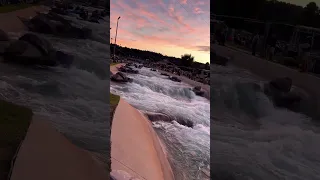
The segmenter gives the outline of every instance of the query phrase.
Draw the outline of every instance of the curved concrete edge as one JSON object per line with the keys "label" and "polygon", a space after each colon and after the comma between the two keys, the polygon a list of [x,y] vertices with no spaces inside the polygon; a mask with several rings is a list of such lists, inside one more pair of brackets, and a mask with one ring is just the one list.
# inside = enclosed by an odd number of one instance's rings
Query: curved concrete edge
{"label": "curved concrete edge", "polygon": [[148,119],[144,115],[121,98],[115,112],[111,134],[111,155],[112,161],[111,166],[113,171],[122,170],[138,178],[143,178],[149,180],[173,180],[174,178],[171,168],[161,144],[161,142]]}
{"label": "curved concrete edge", "polygon": [[79,148],[67,140],[63,135],[58,132],[45,120],[39,117],[34,117],[30,125],[25,138],[17,155],[11,176],[11,180],[65,180],[75,179],[80,180],[104,180],[109,178],[109,175],[102,165],[97,162],[89,152]]}

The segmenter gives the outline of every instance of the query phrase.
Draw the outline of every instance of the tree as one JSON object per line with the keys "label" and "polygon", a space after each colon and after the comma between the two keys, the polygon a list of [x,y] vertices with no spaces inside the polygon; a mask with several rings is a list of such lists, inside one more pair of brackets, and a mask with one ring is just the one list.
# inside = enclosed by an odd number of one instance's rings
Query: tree
{"label": "tree", "polygon": [[190,54],[185,54],[181,56],[182,64],[183,65],[189,67],[193,64],[194,60],[194,57]]}

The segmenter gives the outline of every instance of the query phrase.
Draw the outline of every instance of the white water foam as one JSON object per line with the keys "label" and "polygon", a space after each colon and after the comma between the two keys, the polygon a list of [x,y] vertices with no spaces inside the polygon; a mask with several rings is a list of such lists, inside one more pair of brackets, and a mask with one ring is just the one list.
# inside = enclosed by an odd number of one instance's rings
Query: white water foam
{"label": "white water foam", "polygon": [[[213,174],[211,174],[212,178],[219,180],[229,179],[244,180],[258,179],[273,180],[283,179],[292,180],[315,180],[320,178],[320,156],[318,143],[320,140],[319,128],[313,125],[311,119],[307,116],[284,109],[280,109],[273,106],[272,102],[262,93],[254,93],[247,88],[244,93],[237,89],[235,85],[247,83],[256,83],[260,84],[262,80],[243,70],[233,67],[217,68],[213,66],[211,82],[213,87],[212,91],[213,99],[212,119],[213,123],[211,127],[213,132],[211,141],[212,143],[211,155],[212,161],[211,167]],[[228,99],[224,92],[233,92],[238,96],[232,96]],[[228,101],[232,101],[233,106],[229,106]],[[244,98],[246,103],[241,103]]]}
{"label": "white water foam", "polygon": [[119,95],[132,105],[140,110],[147,112],[153,112],[162,113],[170,116],[189,120],[194,123],[194,127],[191,128],[181,125],[175,121],[171,123],[158,121],[152,123],[159,136],[163,141],[168,151],[169,160],[172,165],[173,172],[174,172],[177,179],[202,179],[207,178],[206,174],[202,173],[202,169],[209,170],[209,163],[210,159],[209,152],[210,139],[209,134],[210,124],[209,120],[210,112],[210,105],[208,100],[204,98],[196,96],[190,89],[191,88],[188,84],[174,82],[168,79],[168,77],[162,76],[158,72],[154,72],[147,68],[139,69],[140,73],[136,75],[128,75],[134,79],[133,83],[123,84],[111,84],[111,92]]}

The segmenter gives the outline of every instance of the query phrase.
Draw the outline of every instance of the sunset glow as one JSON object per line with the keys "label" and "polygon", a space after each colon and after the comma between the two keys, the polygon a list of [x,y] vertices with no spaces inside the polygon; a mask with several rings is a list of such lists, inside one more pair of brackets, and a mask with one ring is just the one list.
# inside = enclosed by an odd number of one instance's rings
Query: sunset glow
{"label": "sunset glow", "polygon": [[111,28],[110,37],[114,43],[117,19],[120,16],[117,40],[118,45],[144,50],[147,50],[161,53],[170,56],[179,57],[184,54],[191,54],[195,57],[195,61],[205,63],[210,61],[210,0],[111,0],[110,5],[110,26]]}

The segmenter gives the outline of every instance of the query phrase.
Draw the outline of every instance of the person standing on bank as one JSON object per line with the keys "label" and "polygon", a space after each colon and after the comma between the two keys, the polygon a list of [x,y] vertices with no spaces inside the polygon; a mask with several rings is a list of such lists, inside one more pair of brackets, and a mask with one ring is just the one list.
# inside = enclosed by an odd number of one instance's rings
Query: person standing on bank
{"label": "person standing on bank", "polygon": [[252,43],[252,55],[255,56],[256,52],[257,45],[259,40],[259,35],[257,32],[253,38]]}

